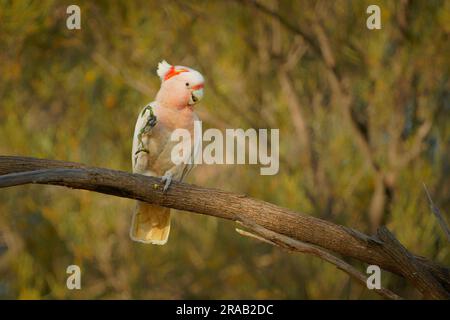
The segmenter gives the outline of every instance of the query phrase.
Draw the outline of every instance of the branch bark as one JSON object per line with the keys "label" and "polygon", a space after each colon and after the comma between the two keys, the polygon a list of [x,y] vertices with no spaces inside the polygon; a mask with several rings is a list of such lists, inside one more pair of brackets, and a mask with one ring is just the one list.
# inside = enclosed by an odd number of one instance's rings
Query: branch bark
{"label": "branch bark", "polygon": [[[236,229],[237,232],[244,236],[251,237],[270,244],[276,246],[292,251],[310,254],[318,257],[334,265],[339,269],[345,272],[364,287],[366,287],[367,277],[353,266],[324,250],[319,247],[286,237],[249,222],[242,224],[253,232],[249,232],[241,229]],[[374,289],[375,292],[386,299],[395,300],[402,300],[403,298],[383,287],[379,289]]]}
{"label": "branch bark", "polygon": [[[405,265],[413,264],[415,273],[421,274],[423,279],[433,279],[432,288],[421,281],[410,282],[427,296],[434,298],[448,299],[450,290],[450,270],[425,258],[411,254],[407,250],[386,250],[392,247],[390,238],[371,237],[355,230],[320,219],[286,209],[270,203],[248,197],[243,194],[238,194],[215,189],[204,188],[184,183],[173,182],[167,193],[163,193],[160,178],[151,177],[114,170],[90,167],[77,163],[24,157],[0,156],[0,188],[15,186],[25,184],[49,184],[87,190],[132,199],[136,199],[171,208],[242,222],[249,221],[266,229],[295,240],[314,245],[343,256],[354,258],[369,264],[373,264],[411,280],[411,268],[404,268]],[[398,262],[410,261],[407,264]],[[434,294],[429,294],[432,289]]]}

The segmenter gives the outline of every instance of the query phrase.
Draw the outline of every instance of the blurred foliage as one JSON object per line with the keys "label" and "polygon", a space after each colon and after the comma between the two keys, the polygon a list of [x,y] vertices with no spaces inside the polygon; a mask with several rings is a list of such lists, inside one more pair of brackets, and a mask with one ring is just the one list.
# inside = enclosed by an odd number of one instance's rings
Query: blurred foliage
{"label": "blurred foliage", "polygon": [[[374,228],[370,215],[376,212],[409,250],[447,265],[450,261],[449,245],[430,210],[421,183],[427,183],[434,200],[444,214],[450,212],[449,185],[450,113],[449,68],[450,1],[258,1],[313,40],[316,50],[285,24],[247,1],[77,1],[81,9],[81,30],[66,29],[66,8],[74,1],[0,1],[0,154],[30,156],[82,162],[90,165],[131,171],[130,155],[133,129],[139,109],[154,98],[160,84],[154,70],[161,59],[199,69],[206,77],[206,97],[197,108],[205,127],[230,128],[280,128],[280,173],[275,176],[259,176],[259,166],[200,165],[187,181],[197,184],[238,192],[370,233]],[[0,193],[0,298],[86,298],[182,298],[371,299],[379,296],[353,282],[345,274],[315,257],[292,254],[236,234],[233,223],[190,213],[175,213],[169,243],[162,247],[133,243],[128,236],[133,201],[58,187],[33,185],[4,189]],[[384,271],[382,283],[404,297],[415,298],[420,295],[403,280]],[[82,290],[66,290],[66,266],[76,264],[82,268]],[[377,3],[382,9],[382,30],[366,29],[366,6]],[[333,71],[350,99],[350,117],[345,114],[345,102],[332,88]],[[327,45],[332,57],[327,67],[325,61]],[[352,261],[363,272],[367,266]]]}

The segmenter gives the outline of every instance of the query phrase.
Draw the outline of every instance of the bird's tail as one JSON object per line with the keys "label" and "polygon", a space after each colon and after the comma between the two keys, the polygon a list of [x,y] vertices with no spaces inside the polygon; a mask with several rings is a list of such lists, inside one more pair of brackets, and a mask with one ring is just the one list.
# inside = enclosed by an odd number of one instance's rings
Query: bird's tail
{"label": "bird's tail", "polygon": [[130,231],[130,236],[132,240],[140,242],[161,245],[163,245],[167,242],[170,230],[170,210],[171,209],[154,205],[139,201],[137,201],[137,205],[133,214],[132,223]]}

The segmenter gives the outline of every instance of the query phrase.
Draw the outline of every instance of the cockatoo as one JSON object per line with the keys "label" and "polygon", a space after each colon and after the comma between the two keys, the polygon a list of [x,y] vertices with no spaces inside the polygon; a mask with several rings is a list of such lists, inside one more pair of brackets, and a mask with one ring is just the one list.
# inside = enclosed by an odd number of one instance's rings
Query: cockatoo
{"label": "cockatoo", "polygon": [[[182,181],[193,167],[193,163],[201,141],[192,141],[191,153],[185,157],[190,157],[190,161],[175,165],[171,158],[172,150],[179,141],[171,141],[171,135],[174,130],[180,128],[188,130],[194,138],[194,121],[200,120],[194,111],[193,106],[201,100],[203,96],[204,79],[200,72],[187,67],[171,65],[165,61],[158,63],[157,74],[161,80],[161,86],[154,101],[150,103],[141,110],[136,123],[133,140],[132,155],[133,172],[145,175],[162,177],[165,193],[172,180]],[[130,239],[141,242],[162,245],[167,242],[170,230],[170,209],[138,201],[133,215],[130,233]]]}

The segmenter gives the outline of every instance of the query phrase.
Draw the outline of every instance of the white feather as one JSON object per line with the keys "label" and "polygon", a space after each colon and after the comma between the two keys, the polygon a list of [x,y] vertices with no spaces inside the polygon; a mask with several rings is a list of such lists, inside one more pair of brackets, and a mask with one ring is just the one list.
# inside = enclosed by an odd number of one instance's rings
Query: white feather
{"label": "white feather", "polygon": [[161,80],[164,80],[165,75],[167,74],[172,66],[164,60],[158,63],[157,74],[159,76]]}

